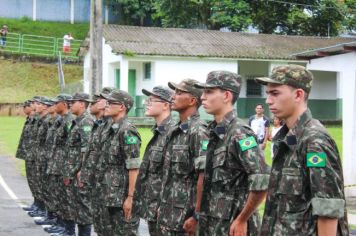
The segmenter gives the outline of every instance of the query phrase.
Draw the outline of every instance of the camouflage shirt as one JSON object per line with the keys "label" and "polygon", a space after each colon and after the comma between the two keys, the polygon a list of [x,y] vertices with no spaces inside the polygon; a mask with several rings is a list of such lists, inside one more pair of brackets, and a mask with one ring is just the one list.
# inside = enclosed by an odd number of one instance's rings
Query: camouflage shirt
{"label": "camouflage shirt", "polygon": [[170,132],[164,155],[164,160],[162,184],[162,188],[160,196],[160,203],[158,215],[159,215],[157,220],[159,224],[172,230],[181,231],[185,220],[191,216],[195,210],[196,198],[196,191],[198,176],[200,172],[204,171],[205,165],[206,145],[208,141],[207,126],[205,122],[199,119],[200,117],[198,113],[194,113],[187,121],[181,122],[174,126]]}
{"label": "camouflage shirt", "polygon": [[73,179],[81,167],[82,159],[84,155],[88,148],[89,140],[91,133],[93,125],[93,120],[91,116],[86,112],[81,115],[77,117],[72,122],[66,145],[67,152],[64,161],[64,166],[62,172],[63,177],[66,178]]}
{"label": "camouflage shirt", "polygon": [[158,126],[154,126],[152,130],[154,135],[147,145],[140,169],[138,177],[136,184],[135,193],[135,200],[138,205],[140,213],[140,217],[150,221],[156,221],[157,215],[158,201],[161,189],[162,182],[163,166],[163,152],[165,145],[167,141],[167,135],[169,131],[172,127],[174,122],[170,115]]}
{"label": "camouflage shirt", "polygon": [[68,113],[63,116],[64,117],[59,117],[55,122],[54,127],[55,125],[55,131],[54,142],[53,153],[52,157],[48,161],[47,169],[46,173],[49,174],[57,175],[61,175],[62,170],[63,168],[64,160],[66,153],[65,145],[68,138],[68,136],[72,122],[74,118],[73,114],[69,112]]}
{"label": "camouflage shirt", "polygon": [[48,127],[44,146],[45,146],[42,159],[48,164],[48,160],[52,158],[53,154],[54,144],[54,140],[56,128],[55,124],[57,120],[58,118],[59,120],[59,116],[55,115],[54,117],[49,117],[48,122]]}
{"label": "camouflage shirt", "polygon": [[26,161],[35,161],[35,154],[33,150],[33,149],[37,149],[35,148],[35,144],[38,128],[39,117],[36,113],[32,118],[31,116],[29,127],[28,133],[29,133],[28,139],[30,140],[24,144],[24,148],[26,151]]}
{"label": "camouflage shirt", "polygon": [[[220,123],[212,122],[209,126],[210,136],[207,152],[206,169],[205,173],[203,197],[201,209],[203,215],[206,215],[208,224],[214,222],[214,230],[206,226],[207,235],[229,235],[229,227],[232,222],[239,214],[245,206],[250,191],[262,191],[268,189],[269,170],[264,160],[263,152],[259,149],[256,136],[249,126],[238,118],[235,109],[225,115],[224,119]],[[257,211],[250,218],[248,224],[248,235],[258,235],[260,223]]]}
{"label": "camouflage shirt", "polygon": [[94,169],[97,163],[99,154],[98,153],[100,141],[100,133],[104,124],[105,124],[103,119],[99,119],[94,121],[94,123],[90,138],[89,139],[88,149],[84,157],[81,168],[81,173],[80,178],[81,182],[85,183],[91,186],[94,184]]}
{"label": "camouflage shirt", "polygon": [[113,122],[109,130],[102,135],[103,143],[102,150],[101,150],[103,161],[102,166],[103,176],[102,185],[104,205],[111,207],[122,207],[125,199],[127,198],[129,181],[129,169],[138,169],[140,166],[140,150],[141,138],[136,128],[128,121],[127,117],[126,117],[116,122]]}
{"label": "camouflage shirt", "polygon": [[317,220],[318,216],[338,219],[338,235],[348,235],[342,168],[336,144],[318,120],[313,119],[308,109],[298,120],[296,125],[290,130],[284,125],[274,138],[274,142],[277,147],[277,151],[274,157],[270,177],[268,193],[263,220],[261,231],[261,235],[317,235]]}
{"label": "camouflage shirt", "polygon": [[29,142],[29,131],[31,127],[31,119],[28,115],[24,124],[19,142],[16,154],[16,158],[24,160],[26,159],[26,154],[25,143],[28,142]]}

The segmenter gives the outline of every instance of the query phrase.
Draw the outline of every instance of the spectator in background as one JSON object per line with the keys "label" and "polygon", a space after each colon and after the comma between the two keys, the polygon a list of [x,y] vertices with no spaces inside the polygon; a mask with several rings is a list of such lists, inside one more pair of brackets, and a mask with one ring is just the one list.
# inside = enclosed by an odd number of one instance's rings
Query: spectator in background
{"label": "spectator in background", "polygon": [[273,126],[270,133],[268,140],[271,141],[271,153],[272,159],[275,154],[277,148],[276,147],[274,144],[273,139],[274,137],[282,127],[284,124],[283,120],[277,117],[274,117],[273,122]]}
{"label": "spectator in background", "polygon": [[3,25],[1,30],[0,31],[0,37],[1,35],[0,42],[0,47],[1,45],[4,49],[6,47],[6,43],[7,37],[6,39],[8,32],[8,27],[5,25]]}
{"label": "spectator in background", "polygon": [[265,116],[264,115],[264,109],[262,104],[257,104],[255,108],[255,110],[256,114],[250,117],[249,120],[249,125],[256,134],[258,139],[258,143],[261,149],[264,150],[269,136],[269,129],[270,123],[269,119]]}
{"label": "spectator in background", "polygon": [[71,51],[71,40],[75,40],[74,39],[71,34],[72,33],[67,33],[69,34],[64,35],[63,40],[63,51],[65,54],[69,54]]}

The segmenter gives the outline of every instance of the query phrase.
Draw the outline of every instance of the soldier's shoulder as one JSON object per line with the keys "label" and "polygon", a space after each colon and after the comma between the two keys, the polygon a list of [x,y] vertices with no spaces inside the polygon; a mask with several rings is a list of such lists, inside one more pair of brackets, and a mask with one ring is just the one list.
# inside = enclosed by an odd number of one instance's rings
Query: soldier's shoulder
{"label": "soldier's shoulder", "polygon": [[251,136],[255,137],[255,134],[251,128],[251,127],[246,124],[242,119],[238,118],[233,121],[232,125],[229,126],[229,130],[228,131],[231,135],[233,137],[240,140]]}
{"label": "soldier's shoulder", "polygon": [[310,121],[305,124],[302,128],[304,129],[303,136],[304,137],[307,139],[314,138],[322,138],[329,139],[330,137],[330,135],[324,125],[322,125],[320,121],[316,119],[311,119]]}

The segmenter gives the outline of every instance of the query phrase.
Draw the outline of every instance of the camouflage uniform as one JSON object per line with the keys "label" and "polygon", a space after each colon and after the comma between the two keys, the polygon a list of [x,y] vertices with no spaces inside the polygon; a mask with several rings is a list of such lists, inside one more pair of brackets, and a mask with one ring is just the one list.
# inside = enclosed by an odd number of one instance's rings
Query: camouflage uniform
{"label": "camouflage uniform", "polygon": [[[65,187],[70,206],[70,213],[74,218],[75,222],[80,225],[90,225],[92,222],[89,194],[89,190],[87,187],[79,188],[76,176],[81,167],[83,157],[85,152],[87,152],[88,146],[93,124],[93,119],[86,111],[83,114],[77,117],[72,122],[66,145],[67,153],[64,162],[62,173],[64,179],[70,179],[70,184]],[[72,101],[88,101],[89,95],[82,93],[76,93],[73,97]]]}
{"label": "camouflage uniform", "polygon": [[[241,120],[237,116],[236,110],[232,110],[225,115],[222,121],[218,123],[214,120],[209,126],[209,142],[207,148],[206,166],[201,211],[203,216],[200,222],[200,235],[228,235],[232,223],[240,213],[246,204],[250,191],[263,191],[267,189],[268,185],[268,170],[262,151],[259,149],[254,132]],[[234,73],[226,71],[214,71],[209,73],[205,84],[199,83],[194,85],[199,88],[218,88],[232,92],[238,97],[241,85],[241,77]],[[256,212],[248,219],[247,235],[258,235],[260,223],[258,212]]]}
{"label": "camouflage uniform", "polygon": [[[26,158],[26,154],[25,143],[28,142],[29,142],[29,130],[31,126],[30,125],[31,117],[29,116],[27,116],[22,131],[18,146],[17,151],[15,157],[19,159],[25,160]],[[24,103],[24,107],[29,106],[30,104],[30,100],[29,100]]]}
{"label": "camouflage uniform", "polygon": [[[74,118],[73,114],[69,112],[62,117],[59,117],[55,122],[55,131],[53,153],[50,159],[48,159],[46,172],[49,176],[49,190],[51,194],[51,207],[49,208],[57,209],[57,214],[63,219],[69,218],[68,211],[68,200],[66,196],[65,188],[63,183],[62,172],[64,161],[66,155],[66,151],[65,147],[72,122]],[[69,95],[61,94],[56,97],[57,102],[63,102],[73,97]]]}
{"label": "camouflage uniform", "polygon": [[[146,219],[148,223],[149,232],[151,236],[157,235],[157,214],[160,191],[161,191],[163,168],[163,151],[167,140],[167,136],[174,123],[170,115],[159,125],[156,124],[152,129],[153,136],[146,147],[135,188],[135,196],[134,200],[139,212],[140,217]],[[160,98],[164,101],[171,102],[172,92],[168,89],[158,86],[153,88],[152,93],[144,89],[142,91],[145,95],[149,96],[153,95]]]}
{"label": "camouflage uniform", "polygon": [[[273,140],[277,148],[273,160],[268,193],[261,231],[261,235],[317,235],[317,220],[319,216],[338,219],[337,235],[349,235],[348,231],[341,160],[335,143],[320,122],[312,118],[311,112],[307,109],[298,119],[294,127],[290,129],[285,125],[276,135]],[[285,84],[302,89],[309,93],[313,75],[302,66],[289,65],[274,68],[271,78],[259,78],[257,82],[268,83]]]}
{"label": "camouflage uniform", "polygon": [[[138,169],[140,165],[140,150],[141,138],[136,128],[128,121],[127,116],[115,122],[113,122],[109,130],[101,135],[103,145],[101,150],[102,154],[101,158],[103,159],[101,170],[103,174],[102,184],[101,182],[102,200],[106,207],[107,213],[108,219],[104,219],[104,223],[107,231],[109,231],[103,235],[115,235],[122,236],[137,235],[139,223],[139,217],[132,210],[132,217],[130,220],[126,220],[124,215],[123,208],[124,202],[128,196],[129,176],[129,171],[132,169]],[[110,102],[118,102],[123,103],[126,107],[128,112],[133,104],[131,96],[122,90],[117,91],[113,90],[109,95],[104,95],[102,96]]]}

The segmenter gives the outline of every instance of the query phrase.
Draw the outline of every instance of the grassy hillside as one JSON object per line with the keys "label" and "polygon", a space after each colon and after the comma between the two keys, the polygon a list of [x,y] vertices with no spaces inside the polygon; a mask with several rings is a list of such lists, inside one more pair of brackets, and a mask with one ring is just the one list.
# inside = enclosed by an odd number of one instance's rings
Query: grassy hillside
{"label": "grassy hillside", "polygon": [[63,37],[65,33],[71,32],[74,38],[79,40],[85,38],[89,30],[89,23],[78,23],[74,24],[58,22],[49,22],[33,21],[28,18],[24,17],[18,20],[14,19],[0,18],[0,25],[6,24],[9,28],[9,32],[12,33],[26,34],[46,36],[55,37],[59,38]]}
{"label": "grassy hillside", "polygon": [[[0,60],[0,103],[16,103],[21,102],[36,95],[54,96],[60,92],[60,89],[58,80],[57,65],[55,64],[47,64],[35,62],[20,62],[9,60]],[[78,82],[82,79],[83,75],[82,65],[64,65],[63,67],[66,84]]]}

